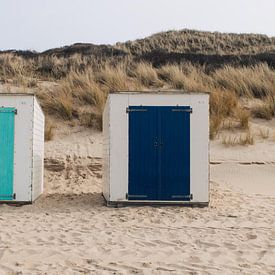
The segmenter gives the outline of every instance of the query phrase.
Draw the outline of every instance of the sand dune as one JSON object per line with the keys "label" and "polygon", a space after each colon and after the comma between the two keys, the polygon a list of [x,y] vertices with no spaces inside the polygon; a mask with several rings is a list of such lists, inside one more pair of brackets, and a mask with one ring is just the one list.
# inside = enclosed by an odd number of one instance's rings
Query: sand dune
{"label": "sand dune", "polygon": [[[240,159],[227,159],[226,153],[221,157],[214,158],[220,154],[217,143],[213,143],[211,160],[220,164],[211,164],[211,202],[209,208],[167,207],[148,207],[106,208],[101,193],[101,134],[86,130],[77,131],[68,129],[70,137],[63,133],[57,134],[54,141],[46,143],[45,185],[45,193],[35,204],[19,207],[0,205],[0,274],[178,274],[275,274],[275,198],[271,192],[257,194],[253,192],[246,192],[249,188],[244,183],[249,178],[252,185],[260,186],[266,178],[271,185],[275,170],[273,164],[255,165],[238,164]],[[267,160],[275,158],[268,154]],[[240,184],[241,189],[235,187]],[[246,146],[247,151],[252,149]]]}

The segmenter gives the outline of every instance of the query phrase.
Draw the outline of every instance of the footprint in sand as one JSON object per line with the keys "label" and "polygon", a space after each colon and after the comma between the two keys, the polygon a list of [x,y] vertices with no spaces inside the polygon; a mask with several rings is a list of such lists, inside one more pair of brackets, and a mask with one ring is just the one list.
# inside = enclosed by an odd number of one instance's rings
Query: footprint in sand
{"label": "footprint in sand", "polygon": [[221,252],[217,251],[213,251],[212,253],[211,251],[211,255],[214,259],[215,258],[221,255]]}
{"label": "footprint in sand", "polygon": [[231,250],[236,250],[237,247],[235,247],[237,246],[231,243],[226,243],[225,241],[224,245],[225,247]]}
{"label": "footprint in sand", "polygon": [[257,255],[259,256],[258,260],[260,260],[264,257],[267,252],[268,251],[264,250],[262,251]]}
{"label": "footprint in sand", "polygon": [[200,263],[201,261],[202,260],[198,257],[196,256],[192,256],[190,257],[189,258],[189,262],[192,263]]}
{"label": "footprint in sand", "polygon": [[199,246],[203,245],[203,246],[215,248],[220,247],[219,245],[212,243],[207,242],[203,242],[199,240],[195,242],[197,243],[195,244],[201,245]]}
{"label": "footprint in sand", "polygon": [[257,235],[249,233],[247,233],[246,236],[248,240],[253,240],[257,238]]}
{"label": "footprint in sand", "polygon": [[3,250],[2,248],[0,251],[0,261],[3,256],[5,252],[4,248]]}

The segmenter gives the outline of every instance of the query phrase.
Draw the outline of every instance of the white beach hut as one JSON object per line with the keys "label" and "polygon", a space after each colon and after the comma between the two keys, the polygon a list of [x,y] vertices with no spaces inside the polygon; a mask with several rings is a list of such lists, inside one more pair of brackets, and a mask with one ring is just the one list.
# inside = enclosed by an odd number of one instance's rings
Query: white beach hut
{"label": "white beach hut", "polygon": [[209,140],[209,94],[192,94],[180,92],[148,92],[144,93],[132,92],[117,92],[109,94],[104,110],[103,121],[104,148],[103,177],[103,194],[108,206],[116,206],[130,204],[187,204],[208,205],[209,199],[209,158],[208,154]]}
{"label": "white beach hut", "polygon": [[15,202],[32,203],[43,191],[44,142],[44,115],[34,95],[32,94],[5,94],[1,93],[0,96],[0,202]]}

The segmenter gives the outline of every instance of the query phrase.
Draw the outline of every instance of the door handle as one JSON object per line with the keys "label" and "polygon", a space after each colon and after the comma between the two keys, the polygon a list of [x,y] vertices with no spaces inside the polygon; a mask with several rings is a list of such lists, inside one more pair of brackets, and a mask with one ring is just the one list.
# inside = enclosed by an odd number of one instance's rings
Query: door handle
{"label": "door handle", "polygon": [[154,141],[154,147],[156,147],[160,146],[160,147],[164,145],[163,141],[162,143],[161,141],[160,143],[156,141],[155,143]]}

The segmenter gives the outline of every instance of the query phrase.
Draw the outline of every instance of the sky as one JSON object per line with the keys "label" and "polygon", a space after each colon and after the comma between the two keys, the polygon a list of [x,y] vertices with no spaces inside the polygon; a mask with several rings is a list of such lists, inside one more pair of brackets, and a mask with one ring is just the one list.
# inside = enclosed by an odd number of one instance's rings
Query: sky
{"label": "sky", "polygon": [[191,29],[210,31],[245,33],[260,33],[275,37],[275,0],[154,0],[0,0],[0,50],[14,49],[42,51],[50,48],[68,45],[78,42],[101,44],[112,44],[145,37],[154,33],[170,30]]}

